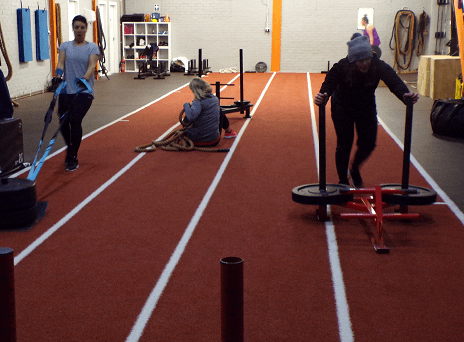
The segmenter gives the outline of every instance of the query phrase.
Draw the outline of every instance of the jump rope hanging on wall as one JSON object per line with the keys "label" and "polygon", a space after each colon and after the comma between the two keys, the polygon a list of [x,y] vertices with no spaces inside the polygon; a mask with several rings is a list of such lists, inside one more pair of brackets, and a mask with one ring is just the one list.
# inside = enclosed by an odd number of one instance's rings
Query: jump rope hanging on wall
{"label": "jump rope hanging on wall", "polygon": [[[397,12],[392,32],[391,40],[389,45],[391,50],[394,50],[394,63],[393,68],[397,67],[399,72],[402,70],[406,70],[410,68],[414,48],[415,40],[415,35],[416,17],[412,11],[403,9]],[[392,40],[394,40],[394,47],[392,47]]]}

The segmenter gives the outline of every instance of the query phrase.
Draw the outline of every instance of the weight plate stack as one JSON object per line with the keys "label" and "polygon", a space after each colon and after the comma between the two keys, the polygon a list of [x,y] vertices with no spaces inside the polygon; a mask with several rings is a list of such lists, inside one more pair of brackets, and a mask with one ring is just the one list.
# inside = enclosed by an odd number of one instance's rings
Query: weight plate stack
{"label": "weight plate stack", "polygon": [[13,229],[22,228],[29,225],[34,224],[38,217],[38,207],[36,192],[36,184],[34,181],[26,179],[2,178],[0,182],[0,229]]}

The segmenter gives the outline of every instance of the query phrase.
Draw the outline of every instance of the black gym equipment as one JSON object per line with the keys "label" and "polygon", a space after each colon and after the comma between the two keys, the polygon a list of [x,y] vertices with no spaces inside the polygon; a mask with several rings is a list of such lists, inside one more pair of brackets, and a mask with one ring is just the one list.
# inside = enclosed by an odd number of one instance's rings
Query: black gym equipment
{"label": "black gym equipment", "polygon": [[[220,106],[222,113],[227,114],[235,112],[239,112],[242,114],[246,113],[244,118],[251,118],[250,109],[253,105],[248,101],[243,101],[244,97],[243,76],[244,73],[243,68],[243,49],[240,49],[239,53],[240,63],[240,101],[236,101],[231,105],[226,105]],[[219,86],[222,84],[216,84],[216,96],[220,99],[220,90]],[[225,99],[224,97],[221,99]]]}
{"label": "black gym equipment", "polygon": [[334,204],[340,204],[345,203],[353,199],[353,195],[347,191],[350,189],[348,185],[334,184],[326,184],[326,119],[325,104],[319,105],[319,183],[301,185],[296,187],[292,191],[292,200],[300,204],[319,205],[319,209],[316,212],[319,220],[323,221],[328,220],[327,211],[327,205]]}
{"label": "black gym equipment", "polygon": [[146,61],[145,61],[139,65],[139,72],[137,77],[134,77],[134,79],[144,79],[148,77],[154,76],[154,79],[163,79],[167,76],[169,76],[168,69],[168,61],[153,61],[153,55],[159,51],[159,46],[155,43],[153,43],[148,46],[147,45],[141,55],[145,57]]}
{"label": "black gym equipment", "polygon": [[[341,213],[339,217],[350,219],[370,218],[374,220],[377,230],[377,237],[371,236],[371,242],[375,251],[382,254],[389,253],[390,249],[385,246],[383,236],[383,219],[390,219],[397,220],[418,219],[419,214],[408,214],[408,205],[429,205],[436,201],[437,195],[435,191],[421,187],[409,185],[409,174],[412,128],[413,102],[408,99],[406,106],[406,113],[405,136],[403,156],[403,165],[402,184],[380,184],[371,189],[353,189],[343,185],[326,184],[326,178],[325,111],[325,103],[319,107],[319,156],[320,178],[318,184],[309,184],[296,187],[292,190],[292,200],[298,203],[320,206],[316,212],[319,220],[324,221],[328,220],[327,205],[334,204],[361,211],[366,213]],[[383,209],[390,205],[400,205],[399,212],[391,213],[383,213]]]}
{"label": "black gym equipment", "polygon": [[413,105],[411,101],[408,101],[406,108],[405,131],[404,142],[403,157],[402,184],[381,184],[383,189],[394,189],[401,190],[401,193],[383,194],[382,196],[382,200],[387,203],[400,205],[400,212],[407,212],[407,205],[429,205],[435,203],[437,198],[437,193],[433,190],[409,184],[409,177],[410,159],[412,135]]}
{"label": "black gym equipment", "polygon": [[258,62],[255,67],[255,71],[258,73],[263,73],[267,71],[267,64],[264,62]]}
{"label": "black gym equipment", "polygon": [[31,228],[44,217],[47,206],[47,202],[37,202],[36,193],[36,184],[34,181],[27,179],[3,178],[0,181],[0,230],[27,230]]}
{"label": "black gym equipment", "polygon": [[[52,119],[54,110],[59,94],[65,91],[67,83],[63,81],[57,88],[54,93],[53,97],[44,119],[44,128],[37,152],[28,175],[27,179],[3,178],[0,181],[0,229],[27,230],[33,227],[38,221],[44,217],[48,203],[46,202],[37,202],[36,188],[36,184],[35,180],[55,141],[57,135],[68,112],[64,113],[61,117],[61,122],[58,128],[52,137],[45,151],[39,161],[37,161],[47,129]],[[76,99],[78,94],[85,90],[91,91],[91,87],[85,79],[76,79],[74,81],[74,86],[76,90]]]}
{"label": "black gym equipment", "polygon": [[202,49],[199,49],[198,62],[198,69],[196,60],[192,59],[188,62],[188,69],[186,73],[184,73],[184,75],[189,76],[194,76],[196,75],[201,78],[203,76],[201,75],[206,75],[211,72],[211,68],[209,67],[209,63],[208,59],[202,59]]}
{"label": "black gym equipment", "polygon": [[24,167],[23,137],[22,122],[21,118],[10,118],[6,119],[0,119],[0,178],[4,177]]}

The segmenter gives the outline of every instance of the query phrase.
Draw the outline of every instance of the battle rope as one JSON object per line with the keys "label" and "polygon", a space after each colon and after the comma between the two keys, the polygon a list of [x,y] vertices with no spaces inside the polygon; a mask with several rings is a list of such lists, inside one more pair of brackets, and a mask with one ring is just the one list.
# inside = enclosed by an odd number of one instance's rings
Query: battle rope
{"label": "battle rope", "polygon": [[185,111],[183,108],[179,116],[179,121],[183,127],[181,129],[171,132],[168,136],[161,140],[152,142],[144,145],[138,146],[135,149],[136,152],[151,152],[156,151],[158,145],[164,150],[171,151],[191,151],[196,150],[206,152],[229,152],[229,148],[221,149],[204,147],[200,147],[194,146],[194,143],[187,137],[185,133],[187,129],[191,124],[186,124],[182,118]]}
{"label": "battle rope", "polygon": [[428,27],[430,22],[430,18],[424,10],[419,17],[418,24],[418,42],[416,51],[416,55],[419,56],[423,55],[425,47],[425,38],[428,34]]}
{"label": "battle rope", "polygon": [[[402,10],[397,12],[390,42],[390,49],[395,51],[395,55],[393,69],[396,65],[399,69],[406,70],[410,67],[414,48],[415,26],[415,16],[413,12],[408,10]],[[392,40],[395,39],[395,47],[392,49]],[[407,39],[404,39],[405,35]]]}
{"label": "battle rope", "polygon": [[56,20],[55,27],[56,25],[56,30],[57,40],[58,46],[60,46],[62,42],[62,35],[61,16],[61,9],[60,4],[55,4]]}
{"label": "battle rope", "polygon": [[1,26],[1,21],[0,24],[0,48],[7,64],[8,69],[8,73],[6,78],[4,79],[7,81],[8,81],[12,78],[13,74],[13,70],[12,65],[9,58],[6,47]]}
{"label": "battle rope", "polygon": [[101,70],[108,80],[109,80],[109,78],[107,74],[107,70],[104,64],[106,60],[105,56],[104,51],[106,48],[106,39],[104,35],[99,8],[97,7],[96,15],[97,21],[97,23],[98,47],[100,51],[99,58],[99,63]]}

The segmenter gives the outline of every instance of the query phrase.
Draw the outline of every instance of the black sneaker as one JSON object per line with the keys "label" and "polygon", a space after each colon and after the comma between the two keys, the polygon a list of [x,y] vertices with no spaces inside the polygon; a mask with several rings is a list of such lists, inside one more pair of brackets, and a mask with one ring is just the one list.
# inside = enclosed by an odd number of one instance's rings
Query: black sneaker
{"label": "black sneaker", "polygon": [[362,188],[364,187],[362,179],[358,168],[352,168],[354,169],[350,169],[349,172],[351,179],[355,188]]}
{"label": "black sneaker", "polygon": [[348,180],[344,181],[346,180],[342,180],[337,184],[345,186],[350,187],[349,181]]}
{"label": "black sneaker", "polygon": [[79,168],[78,160],[75,158],[69,158],[71,159],[67,160],[65,170],[68,171],[74,171],[78,169],[76,168]]}

